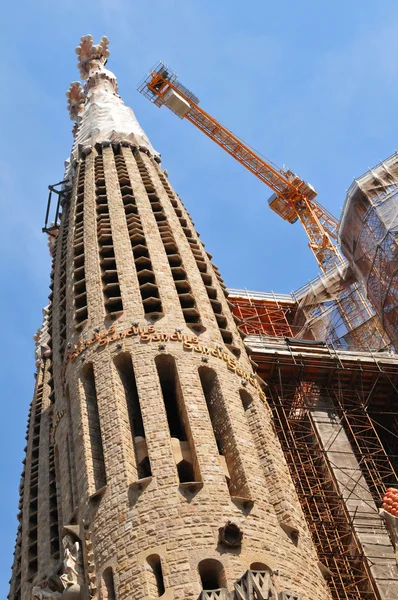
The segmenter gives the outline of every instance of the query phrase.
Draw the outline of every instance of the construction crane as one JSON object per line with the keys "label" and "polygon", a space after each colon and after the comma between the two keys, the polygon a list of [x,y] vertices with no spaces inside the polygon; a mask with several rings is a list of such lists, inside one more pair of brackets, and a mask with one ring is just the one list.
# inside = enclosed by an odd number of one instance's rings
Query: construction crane
{"label": "construction crane", "polygon": [[235,135],[202,109],[199,105],[199,99],[178,81],[176,73],[160,60],[136,89],[158,107],[165,105],[181,119],[186,119],[192,123],[267,185],[274,193],[268,201],[270,208],[289,223],[301,222],[309,238],[309,245],[321,269],[325,272],[332,266],[342,262],[342,257],[336,245],[338,222],[328,211],[315,200],[317,193],[312,186],[288,169],[281,169],[262,157]]}

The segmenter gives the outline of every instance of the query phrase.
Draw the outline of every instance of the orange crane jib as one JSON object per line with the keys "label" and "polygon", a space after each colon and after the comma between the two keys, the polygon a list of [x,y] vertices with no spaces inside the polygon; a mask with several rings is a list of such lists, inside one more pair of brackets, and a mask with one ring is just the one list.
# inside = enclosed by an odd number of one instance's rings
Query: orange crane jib
{"label": "orange crane jib", "polygon": [[281,169],[263,158],[199,106],[199,99],[178,81],[176,73],[171,70],[163,62],[159,62],[139,85],[137,90],[159,107],[165,105],[181,119],[187,119],[261,180],[274,192],[269,201],[270,208],[289,223],[301,222],[309,238],[309,246],[322,270],[326,271],[332,266],[343,260],[333,240],[337,239],[338,222],[327,210],[315,200],[317,194],[314,188],[291,171]]}

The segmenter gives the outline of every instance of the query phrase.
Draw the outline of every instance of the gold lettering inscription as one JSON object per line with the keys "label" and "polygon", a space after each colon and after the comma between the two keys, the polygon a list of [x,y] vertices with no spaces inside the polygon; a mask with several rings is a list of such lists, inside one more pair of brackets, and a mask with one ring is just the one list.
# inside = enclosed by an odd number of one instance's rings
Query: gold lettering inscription
{"label": "gold lettering inscription", "polygon": [[[131,326],[129,329],[116,333],[115,327],[111,327],[107,330],[103,331],[84,341],[80,340],[77,345],[73,346],[73,351],[69,353],[66,359],[66,364],[75,360],[84,350],[96,343],[97,348],[104,348],[108,343],[129,337],[138,337],[142,343],[159,342],[164,342],[169,341],[182,343],[184,351],[192,351],[196,353],[217,358],[225,362],[228,369],[252,385],[257,391],[264,402],[266,398],[260,384],[253,374],[245,372],[238,364],[235,358],[231,357],[228,353],[217,348],[210,348],[199,343],[199,339],[195,336],[183,335],[178,331],[172,334],[156,331],[155,326],[139,327]],[[54,424],[52,431],[55,434],[56,425]]]}

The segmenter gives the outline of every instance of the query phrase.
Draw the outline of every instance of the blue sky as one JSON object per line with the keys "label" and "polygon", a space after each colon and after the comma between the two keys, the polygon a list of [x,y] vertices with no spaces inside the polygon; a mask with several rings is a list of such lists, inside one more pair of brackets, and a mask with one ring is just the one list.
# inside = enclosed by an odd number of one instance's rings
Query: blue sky
{"label": "blue sky", "polygon": [[49,261],[45,237],[42,232],[48,184],[62,180],[64,159],[69,155],[72,139],[65,94],[70,82],[78,79],[75,50],[81,36],[90,32],[97,42],[104,33],[110,38],[110,68],[118,77],[120,94],[135,112],[155,147],[161,152],[172,183],[184,201],[229,287],[290,292],[318,274],[301,227],[283,222],[267,208],[268,189],[264,185],[187,122],[181,121],[166,109],[157,109],[135,91],[137,83],[160,57],[178,72],[181,81],[200,98],[202,107],[278,165],[286,165],[315,186],[320,201],[338,217],[351,179],[394,152],[398,144],[397,120],[398,74],[398,3],[393,0],[336,0],[332,2],[286,0],[279,2],[264,0],[94,0],[40,0],[36,2],[21,0],[3,6],[0,114],[0,195],[3,225],[0,240],[3,291],[0,297],[2,319],[1,382],[3,397],[0,461],[3,489],[0,499],[0,597],[6,597],[16,528],[17,498],[27,412],[34,384],[33,335],[41,321],[41,308],[48,301]]}

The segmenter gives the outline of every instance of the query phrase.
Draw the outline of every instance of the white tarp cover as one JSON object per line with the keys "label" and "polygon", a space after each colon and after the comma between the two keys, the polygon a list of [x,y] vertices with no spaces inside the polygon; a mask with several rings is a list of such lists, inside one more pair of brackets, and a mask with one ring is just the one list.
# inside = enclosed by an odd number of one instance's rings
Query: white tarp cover
{"label": "white tarp cover", "polygon": [[132,109],[126,106],[118,93],[117,77],[105,67],[109,52],[108,48],[109,42],[105,36],[101,38],[99,44],[95,45],[91,35],[82,36],[79,46],[75,49],[78,56],[78,65],[81,76],[86,82],[83,89],[80,82],[73,82],[67,92],[69,112],[72,120],[77,121],[74,130],[75,139],[72,149],[71,162],[79,157],[79,151],[103,142],[118,142],[127,141],[136,147],[145,149],[158,160],[161,156],[156,152],[145,133],[139,124]]}
{"label": "white tarp cover", "polygon": [[82,113],[78,117],[78,126],[72,152],[72,157],[77,158],[79,148],[83,148],[107,141],[114,142],[129,141],[138,147],[147,149],[152,156],[159,158],[159,154],[154,149],[147,136],[139,124],[132,109],[126,106],[117,92],[117,81],[115,75],[105,67],[101,61],[97,60],[92,63],[85,87],[86,100]]}

